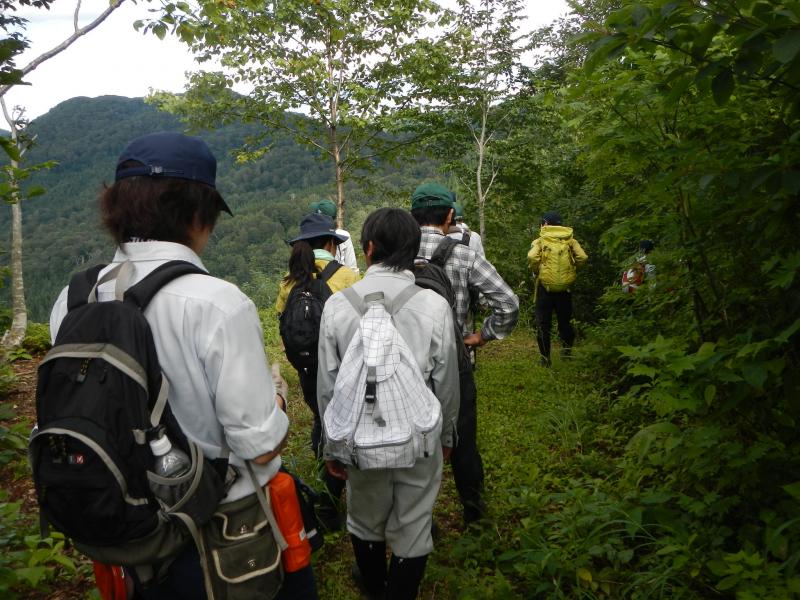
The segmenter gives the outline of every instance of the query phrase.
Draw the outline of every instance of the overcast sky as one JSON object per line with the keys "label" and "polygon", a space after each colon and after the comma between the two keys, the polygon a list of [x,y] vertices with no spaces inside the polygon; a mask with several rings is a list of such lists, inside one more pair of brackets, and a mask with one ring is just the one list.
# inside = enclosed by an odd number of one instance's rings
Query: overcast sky
{"label": "overcast sky", "polygon": [[[169,36],[164,40],[134,31],[133,21],[147,17],[149,4],[145,2],[137,4],[127,1],[104,22],[60,54],[42,64],[25,78],[30,86],[16,86],[5,95],[7,106],[25,106],[27,118],[33,119],[63,101],[78,96],[118,95],[132,97],[143,97],[152,89],[178,92],[183,90],[186,71],[194,71],[196,66],[185,46]],[[32,47],[16,62],[19,68],[66,39],[72,33],[74,1],[60,0],[49,10],[27,10],[17,13],[29,19],[27,35]],[[528,0],[528,27],[532,29],[548,23],[567,11],[565,0]],[[108,0],[83,0],[80,25],[86,25],[108,5]]]}

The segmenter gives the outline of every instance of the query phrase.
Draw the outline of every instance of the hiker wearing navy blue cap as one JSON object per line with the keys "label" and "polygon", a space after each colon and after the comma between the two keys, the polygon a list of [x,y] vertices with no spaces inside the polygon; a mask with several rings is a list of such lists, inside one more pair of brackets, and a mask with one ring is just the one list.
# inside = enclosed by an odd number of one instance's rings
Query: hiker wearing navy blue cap
{"label": "hiker wearing navy blue cap", "polygon": [[[353,243],[349,232],[343,229],[336,229],[336,233],[346,238],[336,246],[335,259],[341,264],[351,269],[358,276],[360,271],[358,266]],[[337,215],[337,209],[335,204],[329,199],[322,199],[309,205],[310,212],[314,213],[326,215],[332,219],[335,219]]]}
{"label": "hiker wearing navy blue cap", "polygon": [[[110,301],[166,263],[178,260],[194,265],[199,271],[176,278],[162,287],[147,306],[145,316],[151,328],[160,365],[169,386],[169,406],[185,435],[199,445],[207,460],[229,455],[229,464],[245,475],[229,479],[229,488],[217,511],[247,502],[277,474],[288,433],[288,419],[283,409],[284,400],[275,385],[283,381],[271,374],[255,304],[232,283],[209,275],[200,258],[221,212],[232,212],[216,188],[216,159],[202,139],[171,132],[159,132],[136,138],[124,149],[117,162],[115,182],[102,191],[100,209],[103,224],[118,245],[112,263],[99,272],[97,301]],[[160,577],[146,585],[137,578],[136,598],[191,600],[206,599],[213,566],[204,572],[197,549],[189,543],[173,562],[159,565]],[[317,598],[311,566],[285,576],[279,598]],[[66,287],[55,303],[50,320],[51,335],[55,338],[69,307]],[[253,469],[254,477],[247,477],[247,464]],[[254,560],[261,560],[255,548]]]}
{"label": "hiker wearing navy blue cap", "polygon": [[[280,319],[280,330],[287,358],[297,372],[304,400],[312,413],[311,448],[318,460],[322,458],[321,438],[322,428],[317,399],[317,348],[319,325],[323,306],[330,295],[354,284],[358,278],[350,269],[344,268],[334,257],[337,247],[349,239],[338,232],[331,217],[321,213],[313,213],[302,217],[299,234],[288,242],[293,247],[288,263],[289,271],[281,281],[275,306]],[[339,504],[344,482],[329,475],[323,465],[322,476],[328,494],[323,496],[317,514],[323,526],[329,530],[337,530],[342,526]]]}

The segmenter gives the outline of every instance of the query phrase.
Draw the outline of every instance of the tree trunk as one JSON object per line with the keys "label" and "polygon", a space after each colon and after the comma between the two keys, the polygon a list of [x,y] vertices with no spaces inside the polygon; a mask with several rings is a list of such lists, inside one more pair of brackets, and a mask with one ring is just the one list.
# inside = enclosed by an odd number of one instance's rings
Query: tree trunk
{"label": "tree trunk", "polygon": [[[18,184],[14,173],[19,167],[19,162],[12,157],[8,171],[8,182],[11,189],[10,193],[12,216],[12,236],[10,266],[12,277],[12,323],[10,328],[3,336],[0,344],[7,351],[19,347],[24,339],[27,327],[27,312],[24,293],[24,287],[22,265],[22,217]],[[0,98],[0,105],[5,118],[11,128],[11,138],[14,144],[21,150],[20,155],[25,153],[18,135],[18,125],[16,121],[8,111],[4,99]]]}
{"label": "tree trunk", "polygon": [[479,218],[479,233],[485,245],[486,242],[485,229],[485,196],[483,188],[483,166],[487,145],[486,141],[487,115],[488,107],[484,105],[481,112],[481,123],[479,135],[476,141],[478,159],[476,171],[476,198],[478,206]]}
{"label": "tree trunk", "polygon": [[340,229],[344,229],[345,213],[344,173],[343,165],[342,163],[338,146],[334,146],[334,152],[335,170],[337,190],[337,213],[336,226]]}
{"label": "tree trunk", "polygon": [[27,313],[24,290],[22,262],[22,215],[21,206],[18,195],[14,192],[15,200],[11,206],[12,216],[11,270],[12,274],[12,311],[13,315],[11,327],[3,337],[3,347],[7,350],[19,347],[24,339],[27,328]]}

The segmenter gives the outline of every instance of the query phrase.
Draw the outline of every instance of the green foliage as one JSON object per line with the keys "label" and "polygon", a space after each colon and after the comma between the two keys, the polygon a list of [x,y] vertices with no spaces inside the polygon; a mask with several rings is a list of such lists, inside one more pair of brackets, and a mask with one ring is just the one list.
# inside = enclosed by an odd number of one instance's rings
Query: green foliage
{"label": "green foliage", "polygon": [[[76,563],[65,554],[65,540],[63,536],[55,532],[43,540],[37,532],[36,521],[21,510],[21,502],[11,501],[7,490],[0,490],[0,546],[4,547],[0,558],[0,594],[4,598],[14,599],[22,596],[22,590],[41,589],[61,576],[70,576],[76,573]],[[19,477],[27,474],[27,446],[30,424],[24,420],[8,426],[15,416],[13,410],[8,404],[0,403],[0,456],[0,468],[6,477]]]}
{"label": "green foliage", "polygon": [[6,491],[0,491],[0,538],[4,551],[0,557],[0,593],[11,600],[22,597],[23,590],[41,589],[56,581],[57,577],[74,575],[77,570],[76,562],[64,554],[65,540],[62,535],[54,532],[49,537],[42,539],[35,532],[35,524],[21,512],[19,502],[8,502]]}
{"label": "green foliage", "polygon": [[[185,95],[156,94],[153,101],[197,127],[236,122],[258,124],[242,144],[236,157],[242,163],[257,159],[272,150],[269,141],[273,131],[284,131],[299,143],[324,157],[333,167],[337,193],[340,224],[344,222],[345,206],[342,184],[360,170],[372,170],[375,156],[382,156],[403,142],[384,135],[392,130],[393,112],[415,99],[415,90],[405,57],[414,50],[423,28],[430,25],[429,18],[440,9],[430,0],[360,0],[330,0],[311,2],[289,0],[270,4],[249,1],[236,3],[200,2],[198,9],[183,2],[165,2],[157,19],[136,23],[137,27],[161,37],[170,29],[203,62],[219,59],[220,71],[192,73]],[[247,95],[235,94],[232,89],[243,84],[250,90]],[[297,117],[306,110],[311,118]]]}
{"label": "green foliage", "polygon": [[49,324],[32,322],[29,321],[27,326],[26,335],[22,343],[22,348],[29,353],[33,355],[41,355],[45,353],[51,348]]}
{"label": "green foliage", "polygon": [[4,397],[12,387],[16,380],[16,376],[8,360],[0,360],[0,398]]}
{"label": "green foliage", "polygon": [[[26,156],[32,164],[49,158],[58,163],[52,170],[35,172],[25,183],[47,189],[46,195],[26,202],[23,226],[26,300],[31,321],[47,322],[52,305],[73,272],[113,259],[113,244],[101,228],[97,214],[97,198],[104,181],[111,182],[116,158],[127,142],[146,131],[181,130],[179,120],[144,103],[141,99],[103,97],[67,100],[30,124],[31,134],[38,134],[37,144]],[[213,273],[257,293],[259,306],[270,306],[274,300],[268,282],[282,275],[286,271],[289,247],[283,241],[293,235],[310,202],[334,193],[330,184],[332,170],[310,152],[282,133],[271,132],[269,144],[275,151],[247,164],[237,164],[234,154],[255,129],[252,125],[232,124],[214,130],[197,133],[207,141],[218,160],[217,184],[236,217],[222,216],[203,256],[204,265]],[[357,239],[361,224],[369,208],[387,204],[401,205],[420,179],[430,176],[434,165],[414,161],[396,166],[377,161],[380,171],[363,180],[358,172],[346,187],[349,208],[348,227]],[[10,210],[0,211],[0,232],[10,230]],[[0,326],[8,310],[0,306]],[[75,124],[92,122],[92,128],[82,128]],[[8,261],[8,255],[0,255],[0,264]]]}

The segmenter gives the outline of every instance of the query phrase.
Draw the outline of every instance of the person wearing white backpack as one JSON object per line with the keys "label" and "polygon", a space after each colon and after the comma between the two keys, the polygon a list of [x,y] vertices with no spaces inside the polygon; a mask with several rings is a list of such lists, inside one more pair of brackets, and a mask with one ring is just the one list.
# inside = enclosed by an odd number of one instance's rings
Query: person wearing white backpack
{"label": "person wearing white backpack", "polygon": [[[347,528],[351,536],[361,587],[369,598],[415,599],[433,543],[431,532],[433,506],[441,483],[443,461],[449,458],[454,442],[459,400],[458,365],[451,308],[445,300],[434,291],[415,288],[413,269],[421,238],[420,228],[407,211],[384,207],[367,216],[360,238],[368,267],[364,279],[351,286],[358,298],[350,299],[342,292],[334,294],[325,304],[320,327],[317,386],[319,407],[324,423],[324,454],[329,473],[347,481]],[[357,430],[351,458],[340,453],[344,445],[329,437],[334,417],[348,411],[340,406],[352,389],[351,403],[358,406],[350,414],[375,416],[370,425],[394,429],[387,372],[393,371],[409,373],[427,387],[421,395],[438,399],[439,406],[428,406],[429,427],[409,445],[403,458],[372,453],[372,448],[359,447]],[[378,364],[377,381],[370,390],[370,375],[362,376],[361,385],[343,387],[342,380],[354,371],[370,365],[370,349],[381,351],[376,339],[391,339],[392,348],[408,348],[392,363]],[[379,333],[370,329],[370,323],[381,323]],[[386,545],[393,553],[387,569]],[[358,310],[359,299],[365,309]]]}

